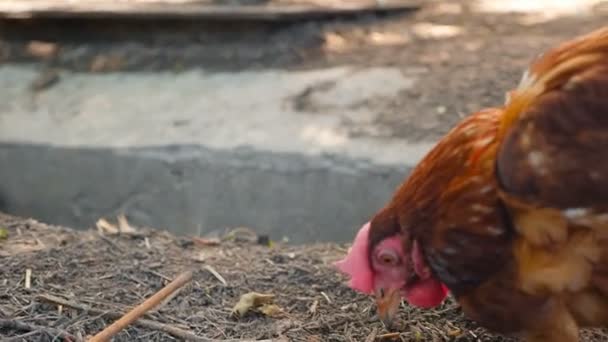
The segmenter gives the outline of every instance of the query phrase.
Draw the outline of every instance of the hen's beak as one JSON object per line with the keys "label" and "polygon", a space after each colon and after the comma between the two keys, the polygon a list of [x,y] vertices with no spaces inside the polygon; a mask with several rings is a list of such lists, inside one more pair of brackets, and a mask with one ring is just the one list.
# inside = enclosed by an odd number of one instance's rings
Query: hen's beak
{"label": "hen's beak", "polygon": [[380,319],[389,330],[392,326],[394,317],[398,311],[401,300],[400,289],[386,289],[379,291],[376,295],[377,312]]}

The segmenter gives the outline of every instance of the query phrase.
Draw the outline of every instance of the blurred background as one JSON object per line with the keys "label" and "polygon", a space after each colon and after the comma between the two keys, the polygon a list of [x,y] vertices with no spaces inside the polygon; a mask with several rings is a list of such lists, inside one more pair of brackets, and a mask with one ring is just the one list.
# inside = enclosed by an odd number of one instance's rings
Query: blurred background
{"label": "blurred background", "polygon": [[192,1],[184,0],[0,0],[0,211],[82,229],[92,227],[99,218],[125,214],[133,224],[165,229],[177,234],[212,235],[234,227],[248,227],[258,232],[296,243],[318,241],[347,241],[366,220],[387,201],[395,187],[438,138],[458,120],[481,107],[502,104],[505,91],[515,86],[531,59],[550,45],[606,24],[608,2],[589,0],[518,1],[514,0],[443,1],[405,0],[224,0]]}

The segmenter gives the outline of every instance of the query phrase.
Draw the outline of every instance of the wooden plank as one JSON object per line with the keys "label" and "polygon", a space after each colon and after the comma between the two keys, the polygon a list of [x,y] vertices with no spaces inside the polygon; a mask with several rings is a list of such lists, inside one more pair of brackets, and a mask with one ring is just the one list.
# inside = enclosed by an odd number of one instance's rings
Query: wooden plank
{"label": "wooden plank", "polygon": [[94,18],[173,19],[241,20],[277,21],[301,19],[311,19],[329,16],[348,15],[371,12],[412,11],[420,8],[421,0],[356,0],[326,1],[322,4],[308,3],[301,3],[283,4],[270,1],[264,5],[224,5],[212,4],[199,1],[165,2],[120,1],[104,0],[88,1],[50,0],[0,0],[0,18],[15,19],[46,18],[58,19],[77,18],[90,19]]}

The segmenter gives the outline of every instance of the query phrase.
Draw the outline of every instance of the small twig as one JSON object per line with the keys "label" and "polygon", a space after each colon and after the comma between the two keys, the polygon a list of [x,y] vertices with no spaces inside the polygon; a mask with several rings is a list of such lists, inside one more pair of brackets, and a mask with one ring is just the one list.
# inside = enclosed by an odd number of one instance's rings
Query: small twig
{"label": "small twig", "polygon": [[26,289],[30,289],[31,287],[31,279],[32,271],[29,267],[25,272],[25,287]]}
{"label": "small twig", "polygon": [[321,291],[321,295],[324,297],[328,304],[332,304],[332,302],[328,295],[325,292]]}
{"label": "small twig", "polygon": [[55,328],[49,327],[40,326],[35,324],[25,323],[17,320],[9,319],[0,319],[0,329],[15,330],[26,331],[30,332],[36,331],[43,332],[49,335],[63,338],[64,339],[74,341],[82,341],[82,340],[68,333],[61,330]]}
{"label": "small twig", "polygon": [[203,267],[208,271],[218,280],[225,286],[227,286],[227,282],[226,281],[212,266],[208,265],[207,265]]}
{"label": "small twig", "polygon": [[192,272],[188,271],[181,274],[172,282],[170,283],[155,294],[133,309],[111,325],[90,339],[89,342],[96,342],[109,341],[114,336],[124,329],[129,325],[137,320],[148,311],[156,306],[165,298],[175,291],[183,286],[192,279]]}
{"label": "small twig", "polygon": [[380,340],[389,339],[395,339],[399,337],[400,335],[400,333],[398,332],[393,332],[391,333],[387,333],[376,336],[376,339]]}

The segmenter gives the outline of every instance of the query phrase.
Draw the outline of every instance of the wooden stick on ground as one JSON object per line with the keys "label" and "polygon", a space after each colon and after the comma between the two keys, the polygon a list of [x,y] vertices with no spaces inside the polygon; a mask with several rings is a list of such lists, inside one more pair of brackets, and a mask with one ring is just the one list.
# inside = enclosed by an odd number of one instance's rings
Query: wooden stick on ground
{"label": "wooden stick on ground", "polygon": [[[168,324],[162,323],[147,319],[139,319],[133,323],[133,324],[143,328],[160,331],[164,332],[177,338],[185,341],[202,342],[216,342],[218,341],[197,336],[191,332]],[[69,308],[83,311],[93,315],[97,315],[107,317],[111,319],[118,319],[124,316],[124,314],[120,312],[115,312],[99,309],[92,308],[86,305],[50,295],[42,295],[37,296],[37,300],[63,306]]]}
{"label": "wooden stick on ground", "polygon": [[164,299],[183,286],[192,279],[192,272],[188,271],[181,274],[170,283],[136,307],[122,317],[90,339],[89,342],[104,342],[109,340],[132,323],[137,320],[147,312],[156,306]]}

